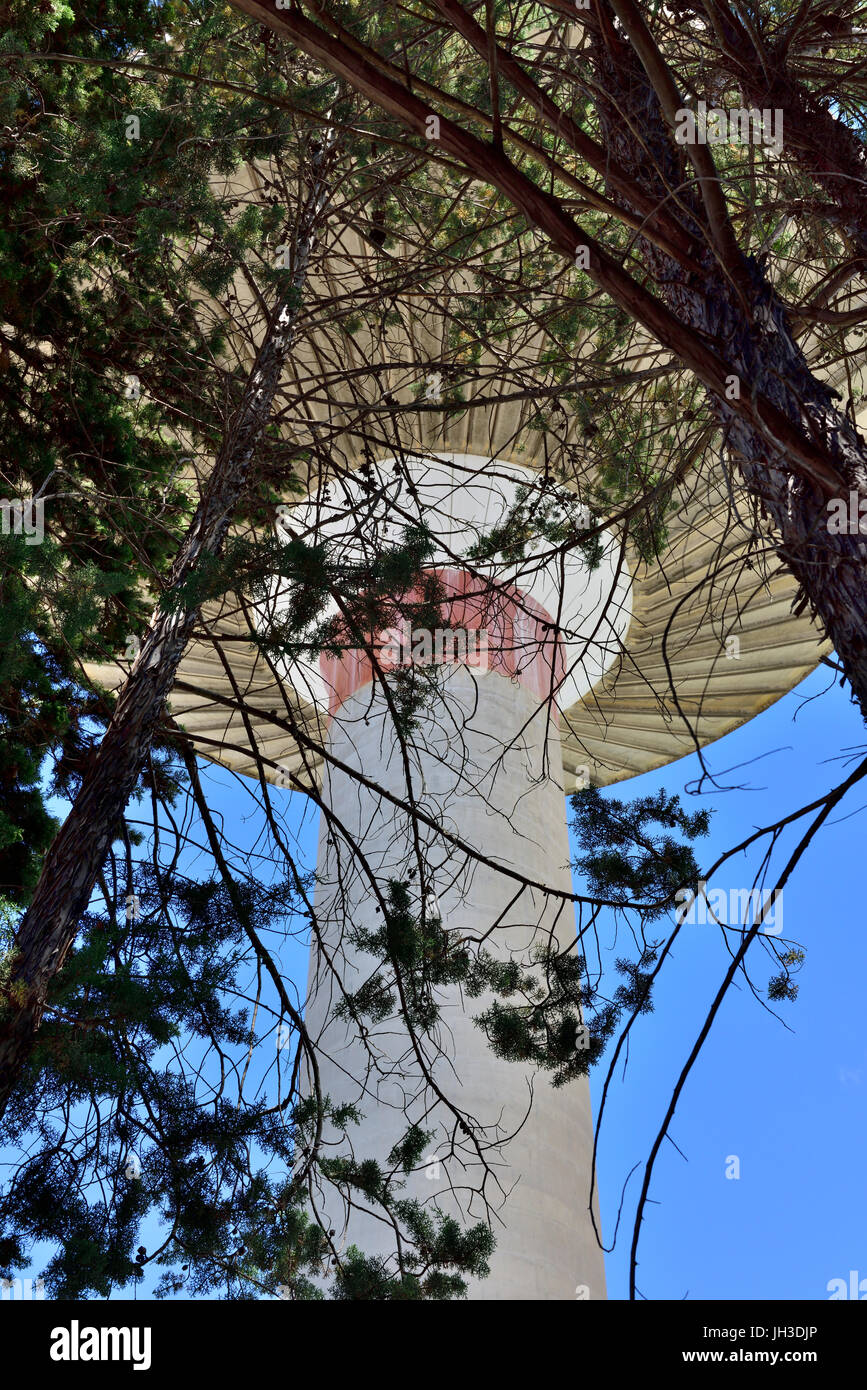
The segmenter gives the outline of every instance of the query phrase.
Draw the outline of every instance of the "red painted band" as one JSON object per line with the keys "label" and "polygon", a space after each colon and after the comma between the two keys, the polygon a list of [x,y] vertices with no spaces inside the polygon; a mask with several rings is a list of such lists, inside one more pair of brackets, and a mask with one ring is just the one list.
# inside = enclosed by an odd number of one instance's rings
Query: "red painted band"
{"label": "red painted band", "polygon": [[[434,633],[419,629],[409,632],[409,621],[378,635],[372,646],[380,672],[415,663],[421,665],[458,662],[470,668],[493,671],[514,680],[534,693],[541,703],[551,698],[564,678],[566,667],[564,645],[548,612],[534,599],[512,586],[481,589],[482,580],[459,568],[434,570],[447,595],[442,604],[443,626]],[[320,669],[329,691],[329,718],[353,692],[374,680],[374,665],[365,648],[354,648],[337,657],[321,654]],[[422,594],[416,589],[403,596],[404,602],[421,602]]]}

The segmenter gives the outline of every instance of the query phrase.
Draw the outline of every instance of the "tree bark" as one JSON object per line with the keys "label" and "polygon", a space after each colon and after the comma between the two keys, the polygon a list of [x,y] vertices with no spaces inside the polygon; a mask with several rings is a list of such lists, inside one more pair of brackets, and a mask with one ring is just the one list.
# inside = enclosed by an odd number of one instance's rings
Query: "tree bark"
{"label": "tree bark", "polygon": [[[839,495],[848,503],[850,491],[867,498],[867,446],[848,417],[835,406],[832,391],[813,374],[792,335],[784,308],[758,262],[739,252],[739,265],[721,267],[703,234],[705,213],[697,194],[680,194],[694,238],[692,255],[703,263],[702,276],[685,275],[681,266],[648,240],[641,241],[644,258],[662,297],[684,325],[715,342],[744,390],[761,390],[798,427],[820,441],[844,483]],[[860,535],[829,533],[826,497],[803,476],[792,471],[786,452],[736,412],[723,394],[711,393],[729,450],[747,487],[779,532],[778,555],[797,581],[803,597],[833,643],[862,713],[867,719],[867,548]],[[650,79],[634,48],[603,23],[593,31],[592,46],[596,79],[596,104],[602,128],[621,167],[628,169],[643,193],[662,199],[687,181],[684,155],[674,141]],[[733,269],[739,292],[732,292]]]}
{"label": "tree bark", "polygon": [[[109,726],[66,819],[48,853],[30,905],[16,933],[11,974],[0,1033],[0,1117],[30,1055],[44,1009],[48,985],[62,967],[75,938],[77,927],[149,750],[199,610],[184,604],[170,613],[161,605],[155,610],[142,646],[120,695]],[[245,387],[242,400],[224,438],[199,506],[173,565],[167,594],[178,593],[204,557],[218,555],[247,479],[252,458],[268,424],[275,395],[292,338],[310,253],[314,225],[324,205],[327,152],[323,145],[313,157],[313,185],[300,215],[290,288],[275,309]]]}

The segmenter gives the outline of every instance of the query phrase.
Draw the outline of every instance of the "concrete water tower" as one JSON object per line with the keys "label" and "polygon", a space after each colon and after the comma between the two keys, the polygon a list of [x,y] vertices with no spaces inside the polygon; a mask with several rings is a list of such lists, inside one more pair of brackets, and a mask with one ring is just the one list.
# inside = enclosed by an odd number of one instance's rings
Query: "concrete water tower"
{"label": "concrete water tower", "polygon": [[[322,806],[315,904],[319,941],[312,947],[305,1019],[320,1048],[321,1085],[334,1100],[357,1100],[365,1121],[350,1133],[358,1155],[384,1158],[412,1119],[433,1134],[406,1191],[474,1222],[491,1215],[497,1241],[490,1278],[470,1289],[473,1299],[604,1299],[604,1263],[589,1211],[593,1125],[586,1079],[554,1090],[548,1074],[496,1058],[473,1020],[485,1003],[445,991],[434,1042],[423,1056],[393,1012],[361,1034],[340,1015],[338,980],[357,990],[375,963],[349,936],[377,926],[390,878],[410,884],[413,911],[439,917],[454,936],[479,941],[502,958],[526,954],[541,939],[576,949],[564,798],[582,784],[605,785],[663,765],[721,736],[775,701],[807,675],[827,648],[806,616],[792,616],[792,581],[741,566],[750,541],[732,519],[731,491],[713,461],[683,474],[674,493],[663,563],[641,563],[615,531],[603,537],[603,559],[591,572],[579,546],[537,545],[510,557],[479,545],[517,506],[536,519],[557,495],[578,535],[583,503],[581,477],[554,468],[531,421],[537,403],[513,387],[518,358],[531,376],[544,345],[533,329],[507,353],[485,359],[459,410],[418,404],[419,363],[436,363],[441,351],[431,298],[406,295],[400,324],[365,342],[316,336],[293,353],[286,382],[290,436],[339,462],[335,469],[310,469],[308,505],[290,497],[277,526],[342,547],[348,557],[391,542],[405,525],[422,521],[436,540],[430,563],[442,584],[442,626],[433,631],[376,633],[372,653],[360,649],[335,660],[279,666],[257,646],[257,626],[268,617],[234,594],[209,608],[182,662],[170,709],[202,755],[242,774],[310,792]],[[329,1196],[321,1209],[339,1244],[394,1257],[394,1232],[372,1213],[344,1209]],[[397,734],[392,691],[409,674],[427,682],[427,699],[409,733]],[[348,294],[360,252],[349,234],[328,259],[326,295]],[[364,401],[331,401],[325,386],[334,363]],[[90,671],[110,687],[122,680],[121,666]],[[586,453],[577,425],[567,438],[574,458]],[[452,1106],[471,1118],[473,1139],[459,1126]],[[283,597],[276,586],[264,608],[278,613]],[[726,578],[709,590],[711,572]]]}
{"label": "concrete water tower", "polygon": [[[294,504],[283,515],[294,531],[353,549],[387,543],[411,520],[424,520],[439,540],[432,562],[446,594],[441,635],[393,632],[376,635],[377,670],[363,650],[278,670],[251,643],[249,606],[227,601],[210,616],[213,632],[231,635],[231,681],[206,641],[192,644],[183,663],[171,710],[207,758],[284,786],[313,779],[334,820],[321,816],[315,903],[321,945],[312,947],[305,1019],[318,1044],[322,1090],[336,1100],[354,1100],[366,1118],[351,1134],[356,1154],[384,1159],[412,1119],[434,1134],[406,1192],[472,1221],[484,1219],[483,1186],[497,1240],[491,1276],[470,1289],[471,1298],[551,1300],[606,1297],[604,1262],[588,1206],[593,1138],[588,1080],[553,1089],[549,1076],[494,1057],[474,1019],[484,1002],[444,993],[428,1083],[408,1033],[393,1014],[370,1028],[366,1039],[339,1014],[338,974],[348,990],[359,988],[375,962],[349,940],[347,926],[375,929],[389,878],[412,882],[415,911],[436,914],[453,932],[524,960],[534,940],[555,938],[564,949],[576,940],[564,797],[583,784],[606,785],[659,766],[721,736],[783,695],[813,668],[824,646],[807,618],[791,616],[791,585],[784,576],[735,588],[729,603],[709,609],[701,580],[720,553],[733,560],[745,542],[727,523],[728,492],[711,476],[682,488],[664,567],[641,565],[608,535],[599,567],[590,572],[578,551],[540,561],[537,547],[518,560],[481,563],[476,544],[518,504],[534,509],[551,498],[535,460],[512,461],[497,451],[497,434],[512,435],[507,419],[494,428],[474,418],[473,428],[439,433],[432,446],[381,459],[362,487],[343,474],[328,503]],[[339,1243],[394,1258],[394,1234],[375,1213],[345,1209],[330,1196],[320,1208]],[[410,737],[397,737],[388,692],[397,667],[426,671],[430,696]],[[510,1143],[485,1155],[491,1167],[483,1185],[483,1155],[455,1120],[450,1104],[473,1118],[475,1136]],[[301,747],[269,714],[289,709],[305,736]],[[233,706],[239,690],[247,704],[243,718]]]}
{"label": "concrete water tower", "polygon": [[[588,1210],[593,1138],[587,1078],[555,1091],[547,1075],[493,1055],[484,1031],[472,1022],[485,1001],[464,999],[456,986],[439,992],[440,1020],[431,1037],[412,1037],[395,1008],[362,1031],[341,1012],[342,993],[360,990],[374,973],[374,958],[356,944],[360,932],[377,932],[388,909],[388,883],[404,883],[415,916],[442,920],[452,942],[486,943],[489,952],[527,968],[534,944],[549,940],[575,950],[575,925],[565,812],[560,710],[577,705],[616,660],[629,624],[629,578],[613,539],[592,573],[581,556],[538,542],[517,559],[484,563],[473,552],[511,517],[554,507],[589,530],[592,520],[574,496],[545,486],[533,472],[479,456],[444,455],[384,460],[362,480],[342,480],[327,507],[317,500],[286,518],[295,535],[329,543],[345,563],[387,549],[407,526],[425,525],[437,540],[428,568],[442,584],[441,620],[432,631],[404,621],[376,636],[370,653],[360,649],[284,672],[295,690],[329,713],[321,795],[337,819],[321,818],[315,908],[323,947],[312,951],[305,1020],[319,1051],[320,1085],[333,1100],[356,1103],[366,1120],[349,1134],[358,1154],[386,1164],[389,1152],[412,1123],[431,1134],[421,1162],[407,1181],[406,1193],[472,1222],[493,1214],[498,1246],[490,1278],[477,1288],[484,1298],[605,1297],[604,1265]],[[394,1257],[394,1234],[379,1212],[344,1211],[322,1193],[330,1224],[366,1253]],[[413,672],[422,701],[411,730],[400,735],[394,716],[394,674]]]}

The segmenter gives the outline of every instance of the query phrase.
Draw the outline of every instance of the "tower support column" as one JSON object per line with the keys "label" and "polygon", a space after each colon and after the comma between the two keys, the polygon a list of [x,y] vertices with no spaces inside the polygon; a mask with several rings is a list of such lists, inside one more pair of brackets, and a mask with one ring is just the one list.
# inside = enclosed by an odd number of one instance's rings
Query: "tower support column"
{"label": "tower support column", "polygon": [[[438,914],[451,936],[482,942],[493,955],[526,963],[532,946],[553,937],[565,950],[575,939],[574,905],[561,894],[572,891],[556,707],[495,663],[487,671],[454,663],[437,669],[435,692],[402,745],[380,680],[346,693],[331,723],[322,797],[335,818],[321,817],[316,908],[320,945],[312,948],[306,1019],[318,1053],[322,1090],[336,1102],[352,1101],[365,1118],[348,1133],[356,1154],[387,1164],[387,1155],[412,1122],[433,1133],[419,1167],[407,1177],[406,1194],[468,1222],[490,1219],[497,1243],[488,1280],[472,1282],[470,1297],[485,1300],[605,1298],[604,1264],[588,1211],[593,1138],[588,1081],[580,1077],[555,1090],[547,1073],[497,1058],[474,1020],[490,1000],[463,998],[456,986],[442,990],[435,1034],[414,1044],[398,1013],[366,1027],[366,1037],[339,1012],[340,986],[357,991],[373,972],[377,961],[350,941],[353,929],[377,930],[383,924],[380,895],[391,878],[409,884],[417,908]],[[395,1261],[395,1232],[375,1209],[345,1211],[333,1190],[322,1197],[336,1243]],[[431,823],[424,824],[353,778],[353,768],[399,800],[408,801],[408,777],[416,803]],[[449,1102],[467,1115],[478,1146],[459,1125]],[[325,1128],[336,1155],[347,1146]],[[523,888],[516,874],[545,887]]]}

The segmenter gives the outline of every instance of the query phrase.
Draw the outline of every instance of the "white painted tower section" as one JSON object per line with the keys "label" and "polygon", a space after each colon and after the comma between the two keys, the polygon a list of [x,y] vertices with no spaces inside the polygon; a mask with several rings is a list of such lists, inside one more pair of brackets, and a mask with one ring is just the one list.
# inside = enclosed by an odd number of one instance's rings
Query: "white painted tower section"
{"label": "white painted tower section", "polygon": [[[554,1089],[549,1073],[495,1057],[475,1019],[490,998],[465,999],[454,986],[439,993],[440,1017],[433,1039],[421,1041],[429,1079],[399,1014],[369,1025],[366,1037],[337,1013],[340,981],[354,992],[368,979],[378,962],[348,940],[350,929],[379,930],[388,879],[409,881],[414,912],[440,916],[451,937],[483,943],[492,955],[526,964],[531,945],[553,937],[562,951],[575,943],[557,702],[538,695],[540,658],[566,707],[591,687],[614,656],[627,619],[627,581],[608,556],[592,576],[576,559],[543,567],[531,556],[505,572],[501,563],[490,574],[518,596],[505,623],[494,615],[488,663],[438,665],[432,694],[406,747],[401,746],[382,681],[350,671],[332,705],[321,793],[334,818],[321,817],[315,905],[320,944],[312,948],[305,1022],[318,1051],[321,1089],[335,1102],[355,1102],[365,1119],[347,1132],[358,1158],[375,1158],[388,1171],[387,1155],[412,1122],[433,1133],[419,1168],[408,1176],[404,1193],[468,1223],[490,1220],[497,1242],[488,1279],[471,1284],[470,1297],[487,1300],[605,1298],[604,1262],[589,1210],[593,1143],[589,1083],[582,1077]],[[452,574],[474,539],[506,517],[524,480],[535,488],[535,475],[481,460],[453,456],[414,467],[414,504],[444,541],[437,565]],[[363,1198],[348,1212],[333,1187],[324,1189],[321,1210],[338,1244],[395,1261],[395,1232]],[[290,679],[326,707],[335,667],[324,662],[322,672],[292,670]],[[335,518],[301,509],[293,515],[293,529],[334,535]],[[371,529],[370,544],[379,546],[407,521],[389,509]],[[555,618],[566,666],[551,676],[554,647],[544,633],[545,614]],[[424,824],[380,793],[405,803],[410,788]],[[449,1102],[471,1117],[475,1139],[460,1128]],[[510,653],[504,664],[496,649],[524,641],[536,651]],[[346,1139],[325,1129],[334,1155],[346,1153]],[[374,785],[366,786],[351,775],[355,770]],[[473,561],[475,591],[480,567]]]}

